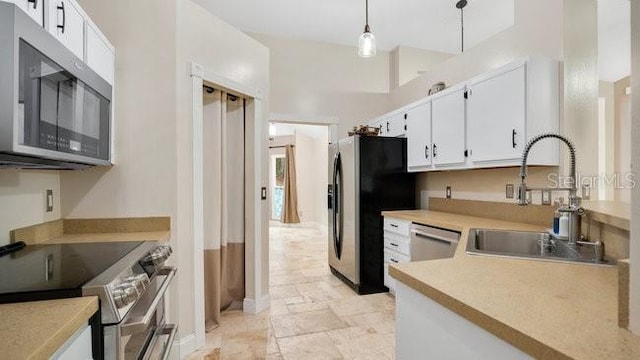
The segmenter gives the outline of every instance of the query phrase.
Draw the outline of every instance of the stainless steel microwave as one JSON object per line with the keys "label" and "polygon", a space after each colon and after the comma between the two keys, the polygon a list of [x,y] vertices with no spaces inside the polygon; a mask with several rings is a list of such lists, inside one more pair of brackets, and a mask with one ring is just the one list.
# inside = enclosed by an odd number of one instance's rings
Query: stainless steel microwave
{"label": "stainless steel microwave", "polygon": [[54,37],[13,4],[0,2],[0,167],[68,169],[76,169],[96,165],[111,165],[111,117],[112,87]]}

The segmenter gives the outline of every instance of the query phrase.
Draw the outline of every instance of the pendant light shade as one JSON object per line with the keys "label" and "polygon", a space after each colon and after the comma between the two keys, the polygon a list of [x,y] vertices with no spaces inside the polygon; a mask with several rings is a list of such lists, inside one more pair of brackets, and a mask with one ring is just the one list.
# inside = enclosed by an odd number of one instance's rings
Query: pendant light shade
{"label": "pendant light shade", "polygon": [[374,35],[370,32],[370,28],[368,22],[368,0],[365,0],[366,12],[366,22],[363,34],[359,37],[358,48],[358,56],[366,58],[375,56],[376,52],[376,40]]}

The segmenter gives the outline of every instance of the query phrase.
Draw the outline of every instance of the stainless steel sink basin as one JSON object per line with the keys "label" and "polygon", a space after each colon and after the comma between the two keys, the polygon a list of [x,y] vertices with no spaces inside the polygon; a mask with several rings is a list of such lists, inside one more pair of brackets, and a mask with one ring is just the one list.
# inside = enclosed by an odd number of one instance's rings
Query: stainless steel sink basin
{"label": "stainless steel sink basin", "polygon": [[567,262],[577,262],[607,265],[614,265],[615,261],[604,257],[602,243],[579,242],[575,245],[569,245],[567,241],[555,239],[547,232],[512,231],[483,229],[470,229],[466,250],[468,254],[534,259]]}

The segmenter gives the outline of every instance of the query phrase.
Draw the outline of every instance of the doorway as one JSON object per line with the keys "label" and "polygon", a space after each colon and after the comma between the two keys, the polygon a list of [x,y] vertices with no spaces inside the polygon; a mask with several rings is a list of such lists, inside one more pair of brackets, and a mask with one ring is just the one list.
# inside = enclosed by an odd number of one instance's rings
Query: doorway
{"label": "doorway", "polygon": [[[269,126],[269,180],[270,218],[272,223],[280,223],[285,211],[295,211],[300,221],[285,221],[289,223],[296,223],[318,227],[327,226],[326,194],[328,181],[328,160],[329,126],[312,124],[271,122]],[[286,197],[290,195],[284,190],[288,181],[296,184],[295,193],[290,199]],[[294,171],[288,171],[287,167],[291,160],[287,157],[292,155]],[[291,149],[292,154],[287,155],[287,146]],[[287,206],[296,208],[294,210],[287,210]]]}

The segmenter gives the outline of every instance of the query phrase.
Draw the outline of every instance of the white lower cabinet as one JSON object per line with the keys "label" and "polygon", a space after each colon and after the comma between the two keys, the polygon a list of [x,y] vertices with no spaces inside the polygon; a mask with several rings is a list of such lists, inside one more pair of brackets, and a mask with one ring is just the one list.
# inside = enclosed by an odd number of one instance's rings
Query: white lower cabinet
{"label": "white lower cabinet", "polygon": [[410,360],[435,359],[533,359],[529,355],[489,332],[439,304],[401,282],[395,283],[396,309],[396,359]]}
{"label": "white lower cabinet", "polygon": [[411,222],[404,220],[387,217],[385,217],[383,226],[384,246],[383,255],[384,253],[384,285],[393,293],[395,290],[395,279],[389,276],[389,265],[409,262],[411,258],[411,241],[410,232]]}
{"label": "white lower cabinet", "polygon": [[91,326],[85,325],[80,329],[55,352],[51,359],[56,360],[79,360],[92,359],[92,341]]}

